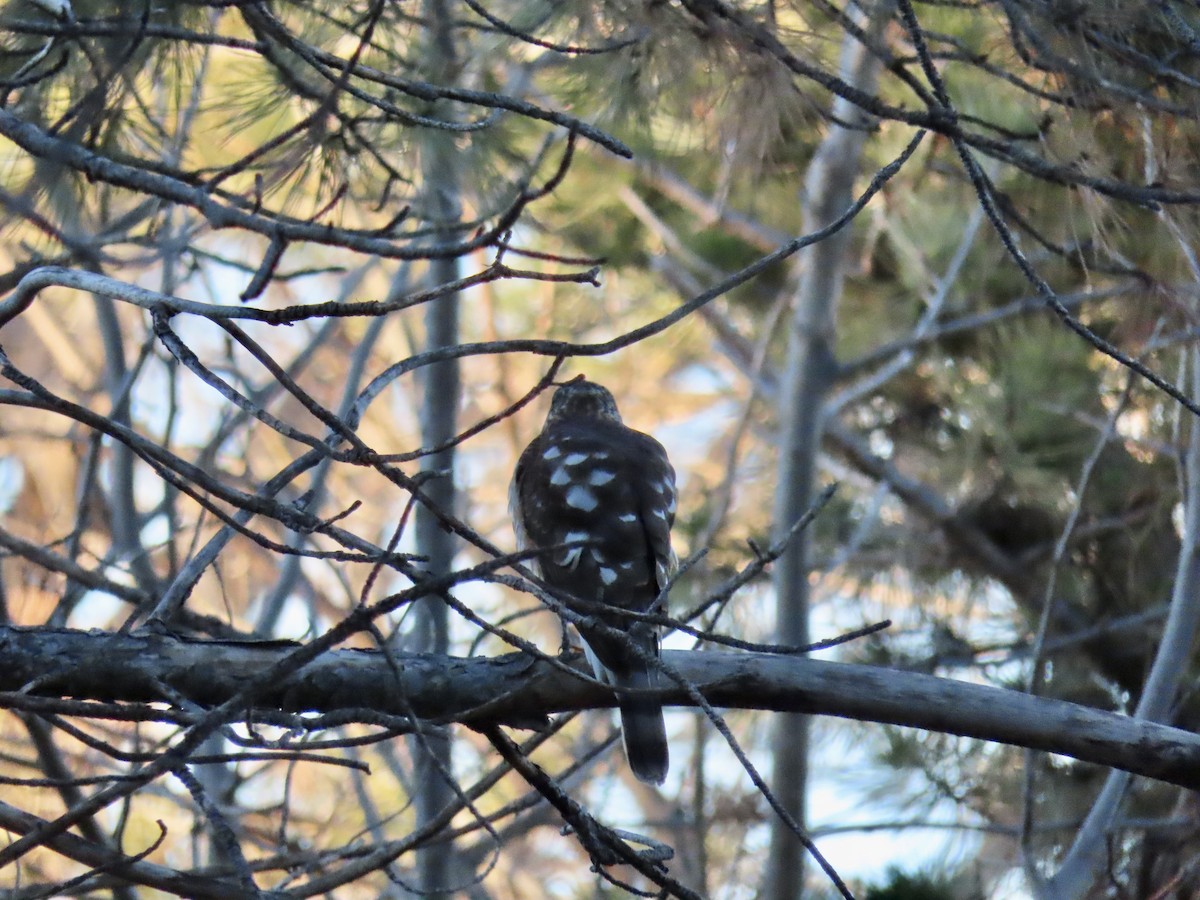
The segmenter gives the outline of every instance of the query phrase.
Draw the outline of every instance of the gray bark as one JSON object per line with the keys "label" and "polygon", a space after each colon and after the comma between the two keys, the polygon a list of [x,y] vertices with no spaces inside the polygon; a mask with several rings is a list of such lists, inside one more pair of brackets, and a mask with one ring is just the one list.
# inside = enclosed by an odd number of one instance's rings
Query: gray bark
{"label": "gray bark", "polygon": [[[773,522],[775,539],[786,533],[811,505],[825,408],[836,370],[834,351],[836,308],[841,289],[843,268],[850,231],[845,229],[805,251],[789,332],[788,353],[780,407],[780,455]],[[816,152],[805,178],[804,229],[810,233],[836,219],[851,201],[869,120],[849,102],[839,99],[832,105],[835,119],[863,126],[849,129],[833,124]],[[806,533],[799,533],[774,567],[773,583],[777,600],[777,633],[779,642],[795,646],[809,644],[809,541]],[[809,729],[805,716],[780,716],[774,733],[772,790],[795,821],[804,827]],[[805,852],[798,838],[784,821],[773,823],[763,896],[769,900],[791,900],[803,894]],[[879,63],[854,37],[844,39],[841,69],[845,81],[868,93],[872,91]],[[877,34],[890,16],[892,3],[881,0],[874,10],[871,30]]]}
{"label": "gray bark", "polygon": [[[164,632],[123,633],[0,626],[0,701],[7,708],[124,718],[190,721],[245,690],[254,697],[240,708],[248,718],[271,711],[337,713],[337,724],[355,720],[403,728],[410,712],[426,723],[460,722],[470,726],[498,723],[527,728],[539,726],[551,713],[614,706],[612,690],[565,674],[561,660],[533,659],[526,653],[467,658],[392,652],[394,667],[381,651],[343,650],[326,652],[286,678],[273,677],[270,669],[303,646],[286,641],[243,642],[184,639]],[[1026,693],[892,669],[755,653],[664,651],[662,659],[670,672],[695,685],[712,706],[827,715],[919,728],[1042,750],[1124,770],[1194,790],[1200,788],[1200,735],[1167,726]],[[661,695],[668,705],[692,706],[688,693],[667,677]],[[75,701],[172,704],[168,711],[126,706],[123,712]],[[568,660],[570,670],[588,676],[587,662],[580,657]]]}
{"label": "gray bark", "polygon": [[[1184,678],[1190,678],[1188,662],[1200,620],[1200,419],[1186,413],[1189,422],[1183,500],[1185,521],[1171,602],[1162,637],[1134,715],[1137,720],[1156,722],[1167,719]],[[1110,830],[1120,810],[1130,779],[1128,771],[1115,771],[1109,775],[1072,845],[1053,877],[1044,881],[1031,872],[1039,900],[1076,900],[1085,896],[1109,857]],[[1200,353],[1193,348],[1189,353],[1193,397],[1200,396]]]}
{"label": "gray bark", "polygon": [[[434,509],[454,514],[456,502],[453,447],[426,456],[421,471],[432,476],[424,485],[429,505],[419,504],[415,512],[416,551],[427,559],[426,568],[434,578],[452,572],[457,540],[439,521]],[[422,164],[425,187],[426,216],[440,230],[439,241],[452,245],[460,214],[460,185],[455,163],[456,147],[451,133],[431,132],[426,136]],[[417,827],[431,823],[454,799],[451,738],[448,731],[414,735]],[[421,436],[422,447],[435,447],[451,441],[457,430],[457,411],[461,391],[458,359],[433,364],[424,372],[422,385]],[[442,0],[426,0],[425,11],[431,25],[430,68],[434,82],[453,84],[459,77],[451,12]],[[449,650],[448,608],[440,596],[432,595],[421,598],[414,607],[417,648],[442,655]],[[458,294],[448,294],[427,305],[425,319],[426,351],[456,345],[459,339]],[[417,857],[422,896],[447,896],[442,890],[461,880],[454,872],[452,845],[420,849]],[[458,258],[448,257],[430,261],[430,288],[459,278]]]}

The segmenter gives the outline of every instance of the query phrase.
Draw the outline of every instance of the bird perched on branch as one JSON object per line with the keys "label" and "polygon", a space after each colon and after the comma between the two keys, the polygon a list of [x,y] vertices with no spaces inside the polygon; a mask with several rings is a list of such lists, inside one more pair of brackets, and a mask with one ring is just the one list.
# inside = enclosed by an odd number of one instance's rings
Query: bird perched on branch
{"label": "bird perched on branch", "polygon": [[658,687],[658,627],[623,613],[653,613],[676,563],[669,540],[676,507],[675,473],[660,442],[623,424],[612,394],[602,386],[579,377],[557,388],[543,430],[526,448],[518,461],[510,493],[510,508],[521,549],[541,549],[534,566],[547,587],[572,610],[608,627],[580,627],[584,648],[597,678],[613,686],[617,695],[626,757],[635,775],[645,783],[662,784],[668,770],[668,749],[661,703],[641,692]]}

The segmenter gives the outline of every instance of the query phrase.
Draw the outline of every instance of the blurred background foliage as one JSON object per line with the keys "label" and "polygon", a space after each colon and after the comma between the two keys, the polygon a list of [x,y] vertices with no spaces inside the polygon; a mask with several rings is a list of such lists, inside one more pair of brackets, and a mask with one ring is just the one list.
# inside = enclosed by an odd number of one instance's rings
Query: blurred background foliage
{"label": "blurred background foliage", "polygon": [[[826,86],[860,11],[830,3],[609,2],[382,3],[111,4],[78,0],[61,17],[47,4],[13,0],[0,11],[1,288],[41,265],[69,266],[201,303],[236,305],[259,273],[262,290],[243,302],[264,309],[401,297],[429,286],[429,248],[450,230],[464,275],[487,269],[500,236],[477,242],[511,212],[505,264],[553,276],[601,265],[600,284],[510,276],[462,292],[462,343],[544,338],[586,344],[608,341],[661,316],[802,232],[805,171],[832,124]],[[1025,689],[1043,664],[1045,694],[1123,712],[1136,705],[1171,593],[1182,533],[1181,462],[1187,421],[1178,404],[1062,325],[1004,252],[946,135],[933,132],[853,224],[833,337],[837,362],[828,417],[861,443],[827,440],[819,472],[841,488],[812,529],[815,638],[891,618],[891,630],[837,650],[837,657]],[[916,4],[926,40],[1005,219],[1035,268],[1086,327],[1178,385],[1185,385],[1196,329],[1198,13],[1183,3],[980,2]],[[810,824],[835,864],[866,898],[1019,897],[1025,867],[1054,866],[1105,775],[1093,767],[957,738],[822,719],[816,730]],[[770,540],[788,309],[806,256],[773,265],[670,329],[606,355],[578,355],[562,371],[597,378],[616,393],[628,422],[665,442],[680,473],[679,555],[709,549],[672,594],[673,613],[693,609]],[[70,417],[20,403],[9,391],[0,420],[3,615],[10,624],[117,628],[146,612],[104,588],[108,581],[156,598],[223,523],[124,448]],[[3,330],[11,364],[57,396],[110,417],[228,486],[253,493],[305,448],[232,405],[165,350],[146,312],[110,297],[53,287]],[[755,895],[770,811],[700,715],[674,712],[672,777],[660,793],[631,782],[611,749],[569,783],[580,798],[624,826],[650,828],[678,850],[678,878],[708,897]],[[412,764],[402,743],[338,750],[371,763],[373,776],[312,764],[229,762],[220,798],[245,850],[284,887],[333,867],[315,853],[403,836],[414,828]],[[185,604],[193,634],[312,637],[364,600],[411,583],[398,571],[308,555],[283,579],[287,556],[240,535],[203,572]],[[285,329],[247,321],[240,326],[315,401],[337,411],[372,379],[426,347],[421,305],[386,316],[313,317]],[[464,816],[457,857],[477,896],[584,896],[600,890],[580,848],[552,834],[559,820],[534,804],[497,820],[500,847]],[[1139,781],[1112,841],[1109,873],[1089,897],[1193,896],[1200,823],[1190,794]],[[511,548],[506,489],[515,456],[541,425],[544,397],[458,447],[456,515],[490,543]],[[281,494],[379,547],[391,540],[410,500],[374,467],[340,461],[298,479]],[[909,36],[895,17],[875,47],[882,67],[858,190],[911,139],[929,93]],[[169,324],[204,365],[272,415],[318,440],[324,427],[240,339],[200,316],[176,316]],[[172,835],[149,858],[186,871],[217,862],[187,792],[170,785],[140,792],[105,830],[130,853],[149,845],[161,819]],[[537,383],[550,359],[516,351],[463,356],[460,428],[499,414]],[[40,751],[24,718],[0,717],[0,772],[29,779],[57,753],[75,776],[119,773],[125,765],[62,730]],[[365,411],[357,434],[379,454],[405,454],[421,448],[420,369],[393,380]],[[490,583],[459,588],[476,612],[554,650],[560,628],[533,598]],[[772,595],[764,578],[697,623],[749,640],[773,641]],[[580,714],[533,755],[556,773],[613,737],[607,717]],[[7,888],[58,882],[81,871],[45,850],[0,876]],[[460,219],[443,221],[424,160],[450,145]],[[175,730],[89,721],[79,727],[119,747],[154,749]],[[496,764],[489,745],[456,731],[455,772],[468,785]],[[731,712],[728,720],[756,760],[768,768],[765,715]],[[18,786],[7,802],[53,817],[67,798],[51,787]],[[402,856],[390,880],[378,872],[342,889],[348,897],[399,891],[411,861]],[[452,619],[452,653],[502,653],[502,643]],[[335,548],[260,517],[252,533],[303,550]],[[484,815],[522,801],[526,788],[510,776],[477,802]],[[458,48],[449,79],[429,81],[429,58],[447,28]],[[963,547],[963,532],[989,540],[1013,565],[1000,573]],[[183,192],[254,218],[261,227],[228,226]],[[527,203],[563,160],[569,128],[578,144],[561,184]],[[274,245],[272,235],[311,222],[327,237]],[[1195,729],[1200,707],[1191,690],[1178,699],[1175,723]],[[65,158],[56,142],[84,149],[94,169]],[[1053,584],[1047,631],[1036,645],[1047,584]],[[68,577],[68,562],[95,573],[93,586]],[[487,558],[486,549],[462,545],[463,566]],[[382,626],[406,633],[404,610]]]}

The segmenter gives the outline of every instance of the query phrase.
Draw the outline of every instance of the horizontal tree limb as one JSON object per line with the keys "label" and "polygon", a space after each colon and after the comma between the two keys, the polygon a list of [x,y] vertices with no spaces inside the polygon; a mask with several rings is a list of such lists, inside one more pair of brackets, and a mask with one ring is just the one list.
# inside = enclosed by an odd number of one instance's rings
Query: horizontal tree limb
{"label": "horizontal tree limb", "polygon": [[[667,705],[692,706],[685,690],[671,681],[676,675],[695,685],[713,706],[817,714],[912,727],[1042,750],[1160,780],[1190,789],[1200,789],[1200,736],[1178,729],[1049,698],[911,672],[787,656],[748,653],[665,651],[662,658],[668,672],[661,695]],[[357,710],[477,726],[490,722],[534,728],[553,712],[614,706],[612,692],[586,679],[582,659],[553,660],[516,653],[498,657],[459,658],[422,654],[385,654],[380,651],[350,649],[327,652],[281,682],[259,685],[254,691],[256,709],[328,713]],[[300,645],[285,641],[242,642],[187,639],[160,631],[128,634],[40,627],[0,626],[0,692],[0,706],[18,705],[12,693],[93,701],[173,703],[181,699],[203,706],[214,706],[244,690]],[[564,662],[582,677],[572,678],[560,663]]]}

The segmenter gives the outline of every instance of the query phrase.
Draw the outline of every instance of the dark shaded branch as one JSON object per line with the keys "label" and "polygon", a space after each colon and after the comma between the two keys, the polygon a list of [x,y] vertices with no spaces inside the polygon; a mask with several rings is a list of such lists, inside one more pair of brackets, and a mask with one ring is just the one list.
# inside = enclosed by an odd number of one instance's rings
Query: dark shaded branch
{"label": "dark shaded branch", "polygon": [[[1044,750],[1154,778],[1191,789],[1200,788],[1200,735],[1054,699],[892,669],[769,655],[666,650],[662,658],[714,706],[823,714],[919,728]],[[614,706],[612,692],[588,678],[583,660],[569,660],[581,679],[564,678],[560,661],[535,660],[524,654],[472,659],[416,654],[393,654],[403,664],[394,670],[379,651],[340,650],[321,653],[294,672],[255,689],[255,706],[296,711],[370,710],[480,727],[500,722],[526,728],[545,721],[549,713]],[[225,703],[301,648],[286,642],[191,641],[167,634],[111,634],[73,630],[0,626],[0,689],[45,695],[133,702],[169,701],[168,692],[205,706]],[[683,688],[669,687],[660,693],[669,705],[692,706]],[[486,706],[486,719],[476,711]]]}

